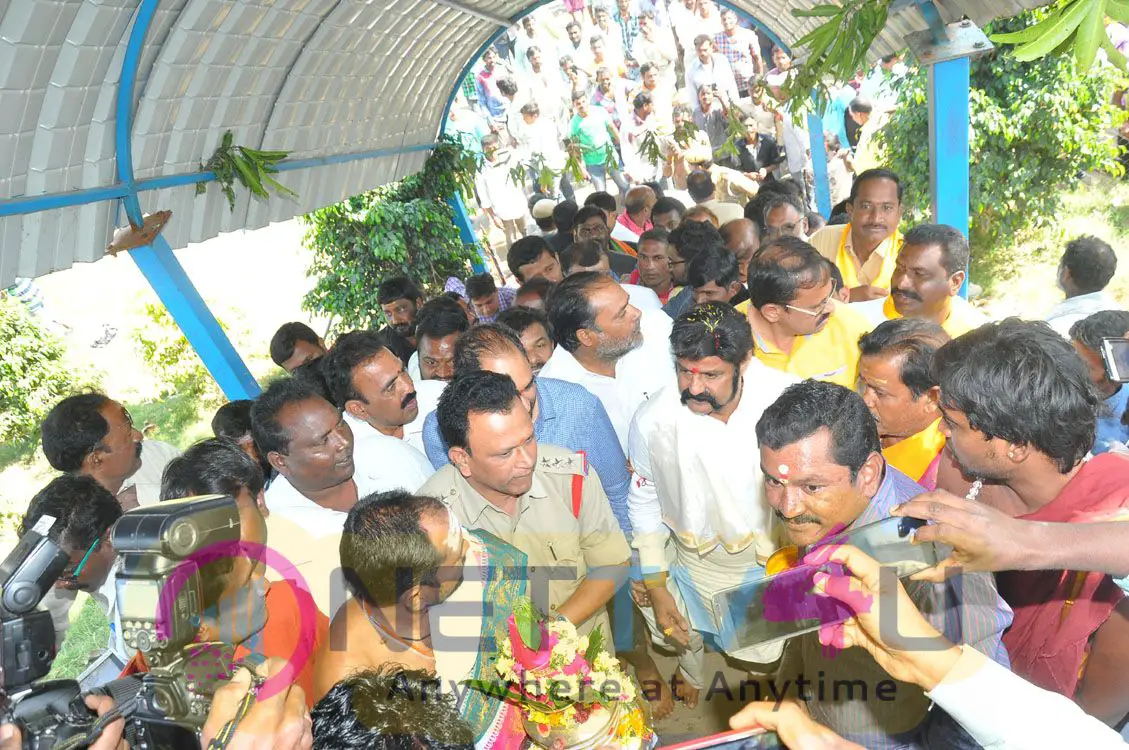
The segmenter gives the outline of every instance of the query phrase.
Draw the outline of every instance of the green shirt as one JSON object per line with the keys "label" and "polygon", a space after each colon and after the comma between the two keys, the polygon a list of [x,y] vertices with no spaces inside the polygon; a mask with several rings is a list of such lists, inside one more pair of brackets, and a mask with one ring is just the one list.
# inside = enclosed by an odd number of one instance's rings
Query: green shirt
{"label": "green shirt", "polygon": [[580,145],[585,165],[598,165],[606,162],[606,148],[611,142],[611,137],[609,133],[610,121],[605,111],[598,107],[594,107],[589,110],[589,116],[582,118],[578,115],[574,115],[570,124],[570,137],[577,140]]}

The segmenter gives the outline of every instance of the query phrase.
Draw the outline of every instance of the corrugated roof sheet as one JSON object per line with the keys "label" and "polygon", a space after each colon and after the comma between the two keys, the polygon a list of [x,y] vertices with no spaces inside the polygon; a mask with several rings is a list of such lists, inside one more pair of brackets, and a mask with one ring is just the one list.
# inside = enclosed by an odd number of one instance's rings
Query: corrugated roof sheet
{"label": "corrugated roof sheet", "polygon": [[[162,0],[149,32],[139,70],[132,141],[137,179],[196,171],[229,128],[238,143],[291,152],[295,159],[426,144],[437,138],[445,105],[462,68],[499,27],[486,20],[425,0]],[[114,137],[116,96],[124,49],[138,0],[19,0],[7,3],[0,21],[0,196],[17,197],[112,185],[116,182]],[[170,209],[175,213],[164,234],[173,247],[207,239],[223,231],[256,227],[298,215],[418,170],[427,153],[418,152],[287,172],[282,181],[300,195],[297,200],[250,201],[243,193],[232,213],[217,189],[197,199],[191,186],[140,194],[144,211]],[[101,257],[115,226],[125,222],[114,201],[0,219],[0,287],[20,276],[35,276]],[[787,44],[799,38],[814,22],[793,17],[790,10],[815,3],[781,0],[737,1],[733,4],[763,22]],[[967,16],[980,23],[1044,3],[1039,0],[935,0],[946,22]],[[904,34],[926,28],[920,13],[911,5],[897,11],[871,51],[876,55],[902,48]],[[461,0],[466,7],[513,19],[533,6],[520,0]]]}

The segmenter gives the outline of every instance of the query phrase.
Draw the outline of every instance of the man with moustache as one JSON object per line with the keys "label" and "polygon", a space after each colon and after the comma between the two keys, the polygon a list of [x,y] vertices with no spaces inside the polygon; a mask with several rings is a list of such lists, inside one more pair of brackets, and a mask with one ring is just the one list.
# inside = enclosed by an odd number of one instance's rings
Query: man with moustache
{"label": "man with moustache", "polygon": [[900,318],[884,322],[860,338],[859,390],[878,427],[883,455],[887,462],[929,490],[934,490],[946,440],[940,429],[939,389],[932,368],[935,352],[951,340],[949,336],[938,324],[915,318]]}
{"label": "man with moustache", "polygon": [[847,205],[849,223],[845,225],[829,225],[812,235],[811,242],[821,254],[838,267],[850,292],[851,302],[860,302],[885,297],[889,292],[896,259],[902,240],[898,228],[901,218],[903,188],[899,177],[889,169],[868,169],[855,178]]}
{"label": "man with moustache", "polygon": [[960,231],[947,225],[923,224],[913,228],[905,234],[902,248],[897,254],[888,297],[859,303],[854,307],[876,325],[882,321],[905,317],[925,319],[937,323],[954,339],[988,321],[959,294],[965,280],[970,256],[968,242]]}
{"label": "man with moustache", "polygon": [[423,295],[415,284],[407,277],[399,276],[383,280],[378,290],[378,300],[388,324],[388,328],[407,339],[414,348],[416,344],[415,331],[416,319],[419,309],[423,304]]}
{"label": "man with moustache", "polygon": [[756,341],[755,356],[767,365],[800,377],[832,382],[852,388],[856,385],[859,359],[858,338],[870,328],[862,314],[834,301],[835,286],[829,265],[811,245],[797,238],[784,236],[766,243],[750,262],[748,274],[749,307],[746,312]]}
{"label": "man with moustache", "polygon": [[[842,530],[853,530],[889,517],[894,508],[925,490],[883,460],[877,427],[859,394],[836,384],[807,380],[791,386],[765,411],[755,427],[766,498],[791,545],[812,545]],[[787,640],[775,684],[796,687],[812,718],[850,741],[881,750],[928,747],[971,748],[980,747],[950,716],[934,705],[919,687],[892,679],[863,648],[830,653],[820,642],[818,631]],[[1011,611],[999,597],[990,574],[966,574],[943,583],[905,581],[908,595],[929,622],[954,643],[967,643],[1005,667],[1010,664],[1000,636],[1012,621]],[[817,696],[804,690],[818,679],[823,684],[849,684],[851,690]],[[889,680],[891,689],[880,699],[878,685]]]}
{"label": "man with moustache", "polygon": [[551,335],[547,316],[542,308],[518,306],[499,314],[496,322],[508,327],[517,333],[534,375],[538,375],[551,356],[555,348]]}
{"label": "man with moustache", "polygon": [[[735,257],[738,267],[738,281],[744,286],[747,282],[748,266],[754,254],[759,250],[761,243],[761,234],[755,222],[746,218],[732,221],[721,226],[719,231],[724,242],[724,248]],[[739,311],[744,312],[744,308],[738,307]]]}
{"label": "man with moustache", "polygon": [[[761,414],[796,378],[763,365],[753,357],[753,336],[746,319],[725,302],[707,302],[687,311],[675,321],[670,338],[678,383],[663,389],[639,408],[631,425],[629,456],[633,472],[628,498],[630,516],[650,605],[642,608],[654,643],[678,649],[679,671],[673,679],[675,695],[692,709],[708,681],[704,671],[705,638],[719,644],[720,628],[708,604],[712,593],[762,575],[763,563],[772,551],[760,469],[748,456],[750,437]],[[762,663],[774,661],[780,650],[770,648],[735,652],[732,656]]]}
{"label": "man with moustache", "polygon": [[662,304],[666,304],[673,295],[682,289],[673,282],[673,267],[669,249],[670,245],[668,232],[662,228],[653,228],[642,233],[639,238],[637,254],[637,273],[639,283],[655,292]]}
{"label": "man with moustache", "polygon": [[[400,481],[405,488],[414,489],[424,482],[430,474],[430,466],[422,452],[422,435],[424,419],[428,414],[422,412],[416,386],[402,362],[386,347],[378,334],[367,331],[354,331],[341,336],[322,362],[322,371],[336,407],[341,410],[354,435],[358,459],[381,467],[388,481]],[[433,390],[431,402],[436,403],[443,386],[433,381],[421,381],[421,387]]]}
{"label": "man with moustache", "polygon": [[480,370],[460,375],[449,384],[439,402],[438,423],[451,463],[441,468],[418,492],[442,500],[467,530],[487,532],[527,554],[530,567],[529,590],[534,603],[544,612],[566,618],[584,635],[600,626],[605,634],[610,634],[605,606],[625,579],[631,550],[613,515],[599,478],[588,470],[583,456],[555,446],[537,444],[530,411],[510,376]]}

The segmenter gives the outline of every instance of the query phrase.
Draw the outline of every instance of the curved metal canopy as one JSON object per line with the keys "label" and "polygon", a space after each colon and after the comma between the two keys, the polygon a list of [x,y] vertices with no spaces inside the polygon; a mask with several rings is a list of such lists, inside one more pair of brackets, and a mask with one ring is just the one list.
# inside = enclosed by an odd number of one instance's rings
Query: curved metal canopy
{"label": "curved metal canopy", "polygon": [[[255,228],[296,216],[418,170],[437,136],[453,89],[469,62],[502,28],[539,4],[520,0],[29,0],[0,2],[0,244],[0,288],[18,276],[33,277],[101,257],[115,227],[125,224],[127,214],[169,209],[175,214],[163,234],[174,249],[240,228]],[[226,130],[234,131],[235,143],[292,153],[282,181],[300,195],[296,200],[250,201],[242,190],[233,213],[217,189],[195,198],[193,181]],[[793,17],[790,10],[814,5],[806,0],[734,0],[731,5],[755,17],[787,45],[803,35],[813,22]],[[968,17],[979,23],[1045,3],[1038,0],[934,0],[944,22]],[[896,0],[890,21],[873,48],[875,54],[902,49],[904,35],[927,27],[915,0]]]}

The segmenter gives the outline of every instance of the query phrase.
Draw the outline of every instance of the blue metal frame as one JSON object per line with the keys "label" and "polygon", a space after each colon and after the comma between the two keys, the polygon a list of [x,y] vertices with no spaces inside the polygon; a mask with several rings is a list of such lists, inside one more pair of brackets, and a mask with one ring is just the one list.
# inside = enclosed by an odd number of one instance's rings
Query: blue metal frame
{"label": "blue metal frame", "polygon": [[[928,111],[930,158],[930,183],[933,221],[958,228],[967,238],[969,233],[970,184],[969,169],[970,149],[969,140],[970,114],[969,110],[970,60],[966,56],[928,66]],[[968,273],[960,292],[962,297],[967,297],[968,289]]]}
{"label": "blue metal frame", "polygon": [[814,182],[814,187],[817,209],[822,216],[830,218],[832,207],[829,180],[829,168],[823,129],[823,119],[812,111],[807,118]]}
{"label": "blue metal frame", "polygon": [[478,260],[472,263],[472,268],[475,274],[485,273],[488,269],[485,251],[479,242],[478,238],[461,195],[457,193],[447,200],[454,214],[456,225],[459,229],[461,238],[464,244],[476,246],[478,253]]}
{"label": "blue metal frame", "polygon": [[[166,240],[159,235],[151,244],[130,251],[131,256],[224,393],[231,400],[254,398],[260,391],[259,386],[182,267]],[[141,227],[145,221],[137,194],[132,157],[133,96],[144,41],[160,0],[142,0],[138,8],[126,47],[117,95],[115,131],[117,176],[120,184],[127,192],[121,199],[131,225]]]}

